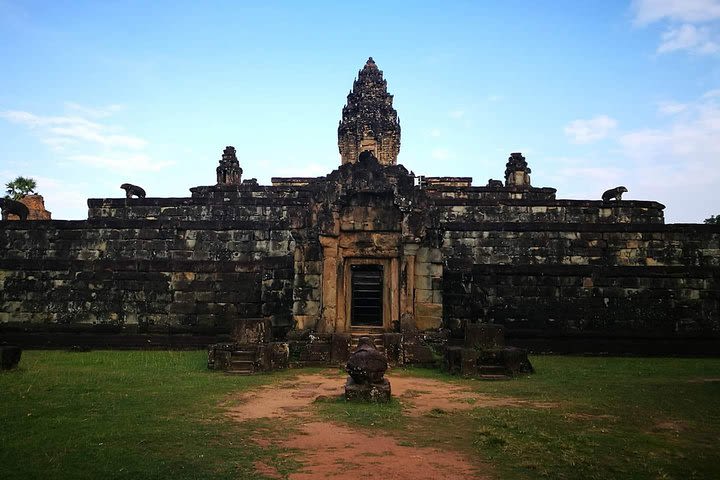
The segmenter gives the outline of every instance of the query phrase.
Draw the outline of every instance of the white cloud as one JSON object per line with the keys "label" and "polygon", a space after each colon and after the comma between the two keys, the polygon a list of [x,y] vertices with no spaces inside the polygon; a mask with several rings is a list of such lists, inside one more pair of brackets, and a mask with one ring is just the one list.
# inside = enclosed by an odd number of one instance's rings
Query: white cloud
{"label": "white cloud", "polygon": [[71,155],[66,158],[70,161],[92,166],[105,168],[124,173],[143,172],[156,172],[175,163],[172,161],[155,161],[150,156],[143,154],[117,154],[113,155]]}
{"label": "white cloud", "polygon": [[564,166],[544,176],[559,188],[558,194],[559,198],[581,198],[600,199],[603,192],[608,189],[620,185],[627,180],[627,170],[610,164],[598,165],[599,162],[583,158],[568,159],[562,158],[555,161]]}
{"label": "white cloud", "polygon": [[458,119],[464,117],[465,113],[465,111],[460,109],[455,109],[457,110],[450,111],[448,114],[451,118]]}
{"label": "white cloud", "polygon": [[110,147],[122,147],[136,149],[145,147],[147,143],[144,139],[132,136],[102,133],[92,128],[89,128],[82,125],[73,125],[62,127],[53,127],[47,130],[53,136],[49,138],[61,138],[82,140],[96,143]]}
{"label": "white cloud", "polygon": [[697,23],[720,19],[720,0],[635,0],[633,3],[633,9],[635,12],[635,22],[640,25],[645,25],[662,20],[669,20],[679,22]]}
{"label": "white cloud", "polygon": [[665,25],[665,30],[662,34],[661,42],[657,49],[657,54],[663,54],[682,51],[702,55],[708,55],[720,53],[720,35],[716,21],[720,19],[720,0],[634,0],[632,7],[635,25],[644,26],[655,23],[661,23]]}
{"label": "white cloud", "polygon": [[5,181],[15,178],[20,175],[32,178],[37,182],[36,192],[44,197],[45,205],[46,210],[50,211],[53,219],[83,219],[87,218],[87,193],[88,185],[76,182],[68,182],[54,178],[38,175],[36,171],[28,171],[24,166],[22,170],[0,170],[0,176],[4,185]]}
{"label": "white cloud", "polygon": [[66,115],[40,115],[30,112],[15,110],[0,111],[0,117],[17,124],[22,125],[38,133],[39,140],[61,155],[60,162],[81,164],[125,173],[140,172],[156,172],[173,164],[171,161],[158,161],[143,151],[149,145],[146,140],[137,136],[124,134],[119,127],[100,120],[124,109],[123,106],[115,104],[100,108],[88,107],[68,101],[65,105]]}
{"label": "white cloud", "polygon": [[112,104],[104,107],[96,108],[84,106],[73,102],[65,102],[65,108],[76,112],[81,115],[97,118],[101,118],[108,117],[117,112],[124,110],[125,106],[117,104]]}
{"label": "white cloud", "polygon": [[74,141],[82,141],[95,143],[109,147],[123,147],[133,149],[140,149],[147,145],[147,141],[139,137],[127,135],[120,135],[113,133],[111,127],[89,120],[80,116],[40,116],[26,111],[0,111],[0,116],[14,123],[21,124],[33,129],[41,129],[42,142],[52,146],[60,144],[65,145]]}
{"label": "white cloud", "polygon": [[441,135],[441,130],[437,128],[435,128],[430,131],[430,136],[436,138],[440,137]]}
{"label": "white cloud", "polygon": [[629,160],[626,164],[636,186],[636,191],[641,192],[648,198],[656,199],[663,203],[672,201],[672,209],[665,213],[670,221],[677,219],[700,221],[710,215],[720,202],[720,193],[716,187],[720,182],[720,171],[716,167],[716,160],[720,155],[720,102],[717,96],[709,92],[694,102],[687,103],[683,116],[671,117],[673,122],[663,127],[641,129],[624,133],[618,139],[622,155]]}
{"label": "white cloud", "polygon": [[643,129],[627,133],[619,137],[619,141],[626,155],[635,158],[646,158],[651,155],[661,158],[675,161],[680,160],[694,162],[700,160],[706,164],[708,158],[716,158],[720,153],[720,104],[716,96],[708,95],[709,91],[697,101],[686,105],[688,115],[684,116],[665,128]]}
{"label": "white cloud", "polygon": [[630,190],[623,199],[654,200],[666,205],[665,216],[666,222],[699,222],[717,212],[720,201],[720,169],[716,168],[717,160],[720,156],[720,91],[712,90],[694,100],[683,103],[669,101],[661,103],[658,110],[667,114],[657,126],[615,132],[609,148],[590,153],[590,158],[547,159],[558,166],[550,172],[537,172],[534,178],[558,188],[558,198],[597,198],[605,190],[622,184]]}
{"label": "white cloud", "polygon": [[[32,177],[37,181],[39,194],[43,195],[45,202],[45,208],[52,213],[52,219],[83,219],[87,218],[87,196],[84,192],[87,190],[87,185],[75,183],[68,183],[64,181],[53,178],[33,175]],[[58,212],[63,212],[62,216],[58,216]]]}
{"label": "white cloud", "polygon": [[71,146],[77,143],[77,141],[73,139],[67,138],[55,137],[50,138],[44,138],[40,139],[41,142],[47,145],[56,152],[65,152]]}
{"label": "white cloud", "polygon": [[436,148],[431,151],[431,158],[435,160],[448,160],[451,156],[451,154],[449,150],[444,148]]}
{"label": "white cloud", "polygon": [[712,31],[707,27],[699,27],[689,24],[684,24],[677,27],[671,27],[662,34],[662,42],[657,49],[657,53],[661,54],[684,50],[694,53],[701,54],[713,54],[720,51],[720,45],[714,40]]}
{"label": "white cloud", "polygon": [[40,116],[28,112],[11,110],[0,111],[0,117],[4,118],[14,123],[22,124],[31,128],[59,126],[66,125],[82,125],[88,128],[100,129],[101,125],[78,116]]}
{"label": "white cloud", "polygon": [[601,115],[585,120],[581,119],[570,122],[564,129],[565,134],[575,143],[581,143],[579,144],[590,143],[605,138],[617,125],[616,120],[605,115]]}
{"label": "white cloud", "polygon": [[658,113],[665,115],[674,115],[682,112],[688,109],[688,105],[686,104],[670,101],[665,102],[660,102],[658,105]]}

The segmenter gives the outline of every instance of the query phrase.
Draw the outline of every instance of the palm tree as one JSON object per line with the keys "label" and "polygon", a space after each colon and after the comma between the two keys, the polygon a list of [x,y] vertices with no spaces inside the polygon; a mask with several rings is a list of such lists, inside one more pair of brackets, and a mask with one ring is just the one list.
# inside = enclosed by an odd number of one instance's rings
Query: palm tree
{"label": "palm tree", "polygon": [[35,189],[37,186],[35,179],[19,176],[13,181],[6,184],[7,192],[6,198],[11,198],[14,200],[18,200],[31,193],[35,193]]}

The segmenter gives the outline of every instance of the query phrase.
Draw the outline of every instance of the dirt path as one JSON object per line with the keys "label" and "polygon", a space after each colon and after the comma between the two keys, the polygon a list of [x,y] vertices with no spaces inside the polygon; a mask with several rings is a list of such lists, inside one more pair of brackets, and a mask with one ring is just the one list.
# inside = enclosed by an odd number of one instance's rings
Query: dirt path
{"label": "dirt path", "polygon": [[[238,421],[266,418],[279,419],[303,419],[299,431],[288,437],[277,440],[274,445],[302,451],[303,469],[288,476],[292,480],[300,480],[324,478],[341,479],[371,478],[427,480],[434,479],[488,479],[479,462],[473,462],[456,452],[424,447],[402,445],[393,437],[320,420],[313,416],[311,405],[318,397],[336,397],[342,395],[345,378],[334,371],[323,374],[300,374],[297,378],[251,392],[242,397],[243,404],[228,409],[228,415]],[[388,376],[392,386],[393,396],[403,403],[405,415],[419,416],[437,409],[444,411],[465,410],[481,406],[512,406],[531,405],[536,408],[550,406],[513,399],[479,395],[462,387],[430,379]],[[255,467],[259,473],[270,477],[281,478],[277,471],[268,465],[259,462]],[[268,438],[258,438],[255,442],[265,447],[271,444]]]}

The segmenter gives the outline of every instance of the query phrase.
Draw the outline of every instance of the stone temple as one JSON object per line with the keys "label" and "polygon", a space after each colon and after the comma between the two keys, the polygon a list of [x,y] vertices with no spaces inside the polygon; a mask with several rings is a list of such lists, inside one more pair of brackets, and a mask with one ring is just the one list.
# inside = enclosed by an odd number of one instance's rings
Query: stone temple
{"label": "stone temple", "polygon": [[0,222],[0,340],[28,346],[66,346],[83,343],[97,347],[194,347],[222,341],[250,344],[249,363],[345,361],[354,337],[370,334],[396,362],[430,361],[438,350],[462,338],[467,325],[491,323],[504,326],[509,342],[537,351],[635,353],[720,353],[720,226],[664,223],[663,205],[655,201],[558,200],[555,188],[533,187],[527,159],[519,152],[497,163],[504,179],[474,186],[472,178],[416,176],[397,161],[401,143],[400,123],[381,71],[371,57],[360,71],[342,111],[337,138],[342,165],[321,178],[273,178],[271,186],[242,178],[243,170],[252,171],[252,159],[238,159],[235,149],[227,146],[216,169],[217,184],[191,188],[189,198],[89,199],[87,221],[38,220]]}

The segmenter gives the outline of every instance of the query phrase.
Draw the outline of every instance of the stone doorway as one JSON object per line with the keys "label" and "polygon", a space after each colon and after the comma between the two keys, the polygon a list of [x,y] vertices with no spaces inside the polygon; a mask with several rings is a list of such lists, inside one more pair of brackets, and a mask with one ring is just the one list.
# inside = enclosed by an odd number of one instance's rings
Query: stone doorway
{"label": "stone doorway", "polygon": [[358,264],[351,266],[351,303],[350,314],[352,327],[382,327],[384,322],[384,314],[383,309],[384,291],[383,278],[384,276],[383,265],[377,264]]}

